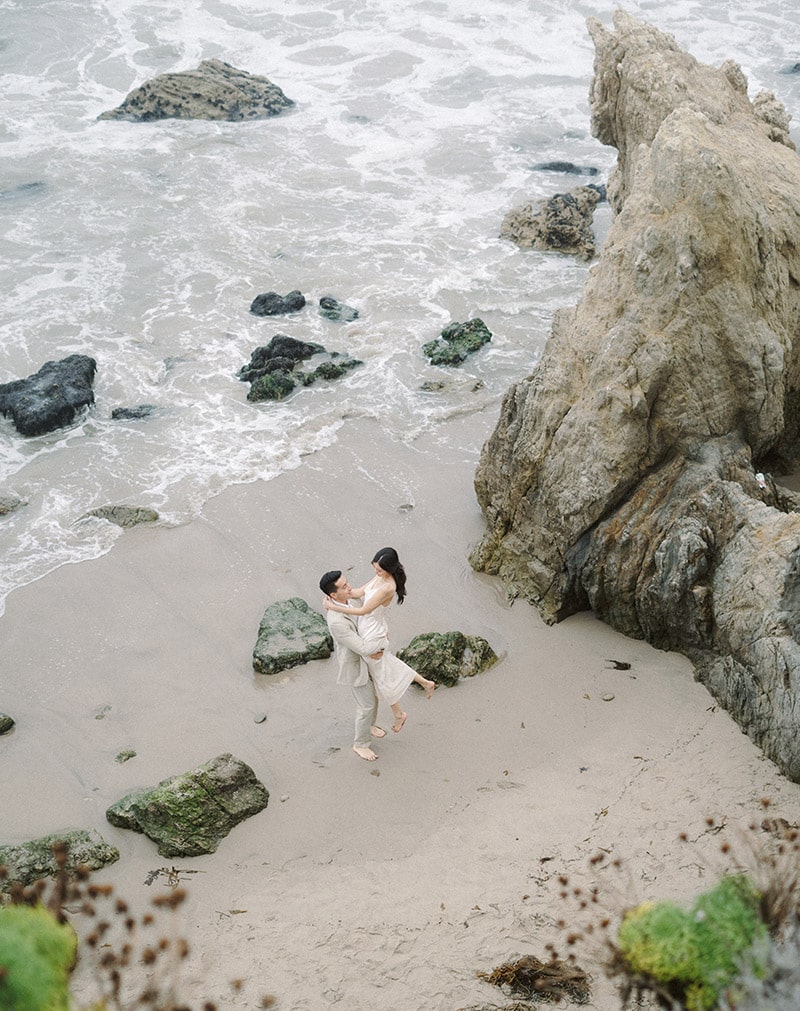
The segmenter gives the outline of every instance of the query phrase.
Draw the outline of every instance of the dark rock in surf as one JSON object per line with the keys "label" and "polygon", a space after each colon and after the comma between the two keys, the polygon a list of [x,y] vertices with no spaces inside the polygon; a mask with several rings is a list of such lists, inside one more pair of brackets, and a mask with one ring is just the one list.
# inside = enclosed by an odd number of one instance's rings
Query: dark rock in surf
{"label": "dark rock in surf", "polygon": [[95,518],[102,519],[124,528],[129,528],[139,525],[157,522],[160,514],[152,508],[126,505],[106,505],[89,511],[82,518]]}
{"label": "dark rock in surf", "polygon": [[250,74],[217,59],[203,60],[197,69],[165,74],[156,77],[132,91],[118,108],[102,113],[97,119],[145,122],[170,118],[240,121],[272,117],[295,104],[278,86],[262,76]]}
{"label": "dark rock in surf", "polygon": [[0,385],[0,413],[11,417],[16,428],[23,436],[38,436],[71,424],[82,409],[94,403],[93,382],[96,370],[96,360],[83,355],[73,354],[62,360],[46,362],[37,373],[26,378]]}
{"label": "dark rock in surf", "polygon": [[594,176],[598,174],[599,170],[593,166],[580,166],[568,161],[549,161],[536,164],[530,166],[531,170],[536,171],[545,171],[573,175],[585,175]]}
{"label": "dark rock in surf", "polygon": [[253,299],[249,310],[252,314],[260,316],[271,316],[291,314],[299,311],[306,305],[306,301],[300,290],[293,290],[285,296],[281,296],[275,292],[269,292],[260,294]]}
{"label": "dark rock in surf", "polygon": [[445,633],[424,633],[416,637],[404,648],[397,652],[397,656],[419,673],[441,685],[450,687],[456,685],[460,679],[473,676],[488,669],[500,659],[486,640],[480,637],[467,635],[459,631]]}
{"label": "dark rock in surf", "polygon": [[[318,379],[332,380],[340,377],[360,364],[358,360],[333,352],[329,352],[320,344],[300,341],[283,334],[275,334],[267,346],[257,348],[252,352],[250,362],[241,368],[238,374],[239,379],[252,383],[247,398],[251,403],[266,400],[282,400],[292,392],[298,384],[308,387]],[[297,364],[318,355],[326,357],[312,371],[306,372],[297,368]]]}
{"label": "dark rock in surf", "polygon": [[358,318],[359,314],[357,309],[340,302],[331,296],[322,296],[319,301],[319,315],[332,321],[351,322]]}
{"label": "dark rock in surf", "polygon": [[596,246],[592,226],[593,213],[597,204],[606,197],[605,187],[589,184],[539,202],[535,206],[529,203],[508,212],[501,225],[500,237],[512,241],[522,248],[530,248],[542,251],[554,251],[577,256],[588,261],[595,256]]}
{"label": "dark rock in surf", "polygon": [[253,653],[253,668],[256,673],[270,675],[304,664],[315,659],[324,659],[330,656],[333,650],[333,641],[324,616],[312,609],[302,598],[294,597],[273,604],[267,607],[261,620]]}
{"label": "dark rock in surf", "polygon": [[44,195],[47,190],[46,184],[41,181],[32,181],[27,183],[22,183],[5,190],[0,191],[0,200],[5,201],[14,201]]}
{"label": "dark rock in surf", "polygon": [[112,825],[145,834],[157,844],[159,854],[166,857],[196,856],[216,852],[220,843],[236,825],[266,808],[269,800],[269,793],[250,767],[229,753],[225,753],[192,770],[161,781],[157,786],[129,794],[107,809],[106,818]]}
{"label": "dark rock in surf", "polygon": [[274,371],[292,368],[296,364],[326,350],[321,344],[301,341],[284,334],[278,333],[273,336],[268,345],[256,348],[251,354],[250,362],[241,368],[238,375],[241,380],[252,381],[260,375]]}
{"label": "dark rock in surf", "polygon": [[118,407],[113,409],[111,413],[112,420],[140,420],[148,417],[157,411],[156,405],[144,404],[132,407]]}
{"label": "dark rock in surf", "polygon": [[0,735],[3,735],[11,731],[15,725],[14,719],[10,716],[4,713],[0,713]]}
{"label": "dark rock in surf", "polygon": [[13,495],[0,495],[0,516],[6,515],[14,511],[22,506],[27,505],[27,501]]}
{"label": "dark rock in surf", "polygon": [[8,891],[13,884],[28,886],[38,880],[57,875],[60,868],[53,851],[54,846],[65,844],[67,848],[66,870],[73,871],[80,867],[97,870],[119,859],[119,850],[105,842],[97,832],[82,830],[68,830],[18,844],[0,845],[0,864],[7,868],[7,877],[0,881],[0,891]]}
{"label": "dark rock in surf", "polygon": [[464,323],[453,322],[442,330],[439,338],[423,345],[422,350],[433,365],[458,365],[492,339],[492,334],[480,318],[474,318]]}

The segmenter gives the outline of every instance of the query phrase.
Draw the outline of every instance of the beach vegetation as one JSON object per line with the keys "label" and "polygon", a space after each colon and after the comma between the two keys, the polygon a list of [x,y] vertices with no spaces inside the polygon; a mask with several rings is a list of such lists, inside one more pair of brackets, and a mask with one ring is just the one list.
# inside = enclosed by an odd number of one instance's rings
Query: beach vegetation
{"label": "beach vegetation", "polygon": [[[203,997],[198,1004],[190,1004],[182,997],[181,968],[190,954],[190,946],[178,928],[174,915],[188,897],[177,873],[169,874],[170,889],[153,897],[146,912],[137,915],[109,884],[95,882],[89,869],[69,865],[67,845],[54,843],[53,850],[59,870],[54,878],[41,879],[27,886],[19,882],[8,882],[5,868],[0,867],[0,1005],[3,1011],[133,1011],[144,1007],[153,1011],[216,1011],[224,1005]],[[230,992],[244,996],[249,983],[240,979],[230,981]],[[252,1006],[269,1009],[277,1002],[272,995],[262,994]]]}

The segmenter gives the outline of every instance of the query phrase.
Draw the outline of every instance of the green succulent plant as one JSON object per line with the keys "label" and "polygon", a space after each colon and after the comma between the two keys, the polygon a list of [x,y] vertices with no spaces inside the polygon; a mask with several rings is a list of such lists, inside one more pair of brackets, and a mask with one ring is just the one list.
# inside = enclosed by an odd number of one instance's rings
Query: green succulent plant
{"label": "green succulent plant", "polygon": [[68,988],[69,974],[76,958],[77,938],[73,929],[69,925],[61,924],[44,906],[10,905],[0,908],[0,1006],[6,1011],[68,1011],[70,1004]]}
{"label": "green succulent plant", "polygon": [[756,941],[766,937],[768,932],[760,914],[760,894],[748,878],[741,875],[726,876],[711,890],[699,896],[688,911],[668,902],[644,903],[626,913],[620,926],[617,939],[618,948],[631,972],[652,980],[683,1002],[688,1011],[709,1011],[718,1005],[720,998],[733,984],[747,962],[749,970],[757,974],[764,971],[754,954],[748,955]]}

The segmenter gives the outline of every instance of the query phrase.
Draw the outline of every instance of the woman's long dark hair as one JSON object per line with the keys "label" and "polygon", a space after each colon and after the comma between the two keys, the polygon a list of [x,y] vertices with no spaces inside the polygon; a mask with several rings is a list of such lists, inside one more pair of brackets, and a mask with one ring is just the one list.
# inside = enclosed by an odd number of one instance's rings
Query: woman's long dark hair
{"label": "woman's long dark hair", "polygon": [[403,565],[400,563],[398,555],[395,549],[391,547],[384,547],[377,551],[372,560],[373,563],[378,563],[382,569],[392,575],[395,580],[398,604],[402,604],[406,594],[405,590],[406,584],[406,574]]}

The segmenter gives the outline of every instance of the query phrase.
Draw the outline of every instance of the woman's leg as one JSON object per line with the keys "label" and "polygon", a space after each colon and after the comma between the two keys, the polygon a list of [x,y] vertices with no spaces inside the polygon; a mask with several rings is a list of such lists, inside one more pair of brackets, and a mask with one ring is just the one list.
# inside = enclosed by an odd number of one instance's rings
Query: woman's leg
{"label": "woman's leg", "polygon": [[425,678],[420,674],[416,673],[413,679],[413,681],[419,684],[425,691],[426,698],[431,698],[436,687],[436,682]]}
{"label": "woman's leg", "polygon": [[395,703],[390,706],[395,719],[392,728],[393,732],[400,733],[407,718],[407,713],[403,711],[399,703]]}

